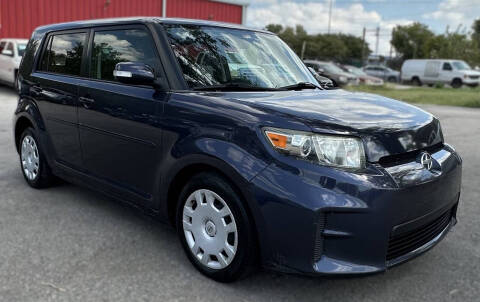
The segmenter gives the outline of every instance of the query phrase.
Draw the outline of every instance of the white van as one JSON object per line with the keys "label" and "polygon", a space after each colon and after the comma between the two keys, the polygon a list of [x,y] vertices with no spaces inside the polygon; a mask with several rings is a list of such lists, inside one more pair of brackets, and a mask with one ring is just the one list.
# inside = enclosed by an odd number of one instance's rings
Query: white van
{"label": "white van", "polygon": [[0,83],[12,86],[16,86],[16,79],[19,66],[21,60],[27,44],[28,40],[24,39],[0,39]]}
{"label": "white van", "polygon": [[411,82],[414,84],[419,86],[425,84],[432,85],[436,83],[441,83],[448,84],[455,88],[460,88],[463,84],[474,87],[479,85],[480,81],[480,72],[473,70],[468,64],[463,61],[459,60],[429,59],[413,59],[404,61],[401,70],[401,82]]}

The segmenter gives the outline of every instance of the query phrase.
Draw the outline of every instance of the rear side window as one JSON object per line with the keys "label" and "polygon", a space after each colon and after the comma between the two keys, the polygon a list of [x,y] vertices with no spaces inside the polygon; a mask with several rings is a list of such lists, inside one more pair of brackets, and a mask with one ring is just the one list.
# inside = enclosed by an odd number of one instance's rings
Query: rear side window
{"label": "rear side window", "polygon": [[126,29],[122,30],[97,31],[94,35],[90,67],[90,77],[101,80],[116,81],[113,74],[116,64],[122,62],[135,62],[147,64],[155,70],[159,67],[159,62],[156,53],[156,48],[150,34],[146,30],[140,29]]}
{"label": "rear side window", "polygon": [[45,49],[40,66],[40,70],[55,73],[69,75],[80,76],[83,51],[87,35],[86,33],[73,33],[71,34],[64,34],[54,35],[50,37]]}
{"label": "rear side window", "polygon": [[443,64],[443,70],[451,71],[452,69],[452,67],[450,63],[446,62]]}

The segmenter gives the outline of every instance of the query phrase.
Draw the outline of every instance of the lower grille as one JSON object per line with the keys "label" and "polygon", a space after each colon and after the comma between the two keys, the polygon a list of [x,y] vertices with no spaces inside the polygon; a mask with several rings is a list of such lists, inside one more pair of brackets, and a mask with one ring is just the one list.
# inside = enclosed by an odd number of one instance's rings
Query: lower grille
{"label": "lower grille", "polygon": [[390,237],[387,254],[387,261],[394,259],[413,251],[434,239],[439,234],[447,227],[450,222],[452,215],[452,210],[450,209],[431,222],[411,231]]}
{"label": "lower grille", "polygon": [[323,253],[323,232],[325,228],[326,222],[326,217],[324,213],[320,213],[317,220],[316,232],[315,237],[314,252],[313,257],[314,263],[319,261]]}

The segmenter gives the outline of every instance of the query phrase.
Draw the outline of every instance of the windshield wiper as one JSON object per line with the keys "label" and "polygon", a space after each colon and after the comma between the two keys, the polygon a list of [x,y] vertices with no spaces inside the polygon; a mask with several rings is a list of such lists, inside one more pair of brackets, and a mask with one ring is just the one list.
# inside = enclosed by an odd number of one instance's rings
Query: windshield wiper
{"label": "windshield wiper", "polygon": [[200,86],[194,87],[191,89],[198,91],[274,91],[285,90],[287,89],[280,88],[276,88],[262,87],[245,84],[233,83],[227,83],[225,84],[214,85],[206,86]]}
{"label": "windshield wiper", "polygon": [[322,88],[312,83],[308,82],[298,82],[298,83],[286,86],[280,87],[280,89],[289,90],[293,90],[310,89],[318,89],[316,88],[323,90]]}

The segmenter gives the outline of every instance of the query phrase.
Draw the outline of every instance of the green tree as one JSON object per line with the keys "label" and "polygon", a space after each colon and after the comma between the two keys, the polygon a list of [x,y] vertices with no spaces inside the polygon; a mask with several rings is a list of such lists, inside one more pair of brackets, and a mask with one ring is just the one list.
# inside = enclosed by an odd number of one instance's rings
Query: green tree
{"label": "green tree", "polygon": [[306,47],[304,57],[311,59],[333,60],[342,63],[347,63],[352,64],[354,61],[357,65],[361,62],[362,50],[363,45],[365,58],[371,52],[367,43],[363,43],[362,39],[353,35],[337,34],[320,34],[312,35],[307,33],[303,26],[299,25],[292,27],[284,27],[278,24],[268,24],[266,29],[276,34],[286,43],[299,55],[301,54],[302,46],[305,41]]}
{"label": "green tree", "polygon": [[420,58],[424,58],[428,57],[428,50],[427,45],[430,40],[436,36],[432,31],[430,31],[426,25],[417,22],[413,24],[404,26],[396,26],[393,31],[391,42],[396,51],[402,55],[403,59]]}

